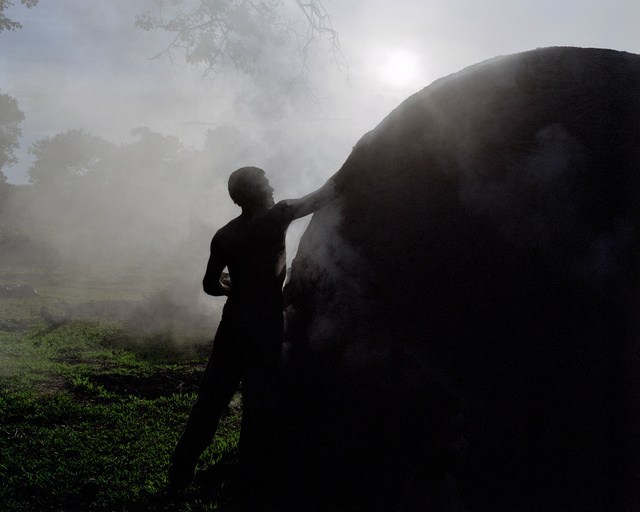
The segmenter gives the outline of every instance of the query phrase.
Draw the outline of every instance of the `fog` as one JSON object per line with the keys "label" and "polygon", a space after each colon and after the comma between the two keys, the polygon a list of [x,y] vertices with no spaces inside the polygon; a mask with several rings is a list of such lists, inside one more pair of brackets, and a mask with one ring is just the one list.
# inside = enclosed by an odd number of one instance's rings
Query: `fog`
{"label": "fog", "polygon": [[[164,272],[199,286],[213,232],[240,212],[227,196],[226,181],[231,170],[250,164],[264,168],[275,190],[276,200],[303,195],[322,185],[341,166],[357,141],[405,98],[438,78],[490,57],[550,45],[598,46],[640,53],[635,23],[640,4],[621,1],[511,2],[504,0],[486,3],[403,0],[396,2],[371,1],[323,2],[339,35],[342,54],[335,60],[329,41],[320,37],[309,49],[304,78],[295,43],[264,54],[254,75],[239,73],[228,63],[209,73],[201,66],[188,65],[180,55],[154,57],[169,45],[172,35],[161,31],[145,32],[135,28],[135,17],[151,7],[151,0],[112,3],[72,0],[43,1],[31,10],[16,2],[5,14],[23,24],[22,30],[0,32],[0,93],[16,98],[25,116],[16,164],[1,169],[12,189],[11,201],[4,203],[2,228],[27,233],[32,248],[89,273],[104,265],[117,274],[141,268],[147,273]],[[307,219],[293,223],[288,236],[288,262],[292,259]],[[301,12],[287,3],[284,10],[290,22],[302,27]]]}

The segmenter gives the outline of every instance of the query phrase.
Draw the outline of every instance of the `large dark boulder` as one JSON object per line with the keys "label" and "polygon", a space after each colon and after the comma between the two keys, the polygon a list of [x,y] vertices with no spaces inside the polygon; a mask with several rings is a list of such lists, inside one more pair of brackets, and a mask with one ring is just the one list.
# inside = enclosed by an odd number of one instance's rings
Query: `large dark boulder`
{"label": "large dark boulder", "polygon": [[[301,241],[286,291],[285,411],[278,450],[288,471],[285,481],[307,503],[322,498],[336,506],[349,504],[367,509],[455,509],[460,497],[468,510],[635,510],[638,505],[639,450],[638,251],[640,224],[640,56],[600,49],[550,48],[489,60],[440,80],[411,97],[359,141],[336,177],[344,191],[338,201],[315,214]],[[459,454],[463,436],[469,444],[466,458]]]}

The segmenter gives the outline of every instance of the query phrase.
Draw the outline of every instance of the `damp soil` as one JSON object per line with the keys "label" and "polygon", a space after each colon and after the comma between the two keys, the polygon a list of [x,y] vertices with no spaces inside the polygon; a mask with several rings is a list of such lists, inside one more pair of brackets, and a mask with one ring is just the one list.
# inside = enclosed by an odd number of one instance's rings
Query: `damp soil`
{"label": "damp soil", "polygon": [[202,371],[194,368],[186,371],[170,370],[165,370],[144,376],[136,376],[111,373],[103,373],[90,376],[91,383],[100,386],[110,393],[122,396],[133,396],[145,399],[154,399],[171,396],[175,394],[187,394],[197,392]]}

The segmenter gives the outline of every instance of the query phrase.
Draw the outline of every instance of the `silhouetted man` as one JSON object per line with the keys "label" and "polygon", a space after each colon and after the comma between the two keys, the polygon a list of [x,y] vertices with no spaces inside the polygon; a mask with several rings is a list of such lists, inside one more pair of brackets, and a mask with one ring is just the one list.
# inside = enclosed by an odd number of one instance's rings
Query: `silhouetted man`
{"label": "silhouetted man", "polygon": [[[171,458],[169,485],[174,492],[186,489],[193,477],[198,458],[213,438],[221,416],[242,381],[243,413],[240,441],[240,463],[255,474],[267,463],[269,438],[269,414],[273,399],[273,384],[281,349],[283,333],[282,289],[286,273],[285,237],[289,225],[293,220],[310,214],[329,202],[336,196],[334,183],[330,180],[320,189],[302,198],[274,203],[273,191],[262,169],[246,166],[232,173],[229,179],[229,195],[242,209],[242,214],[217,231],[211,243],[211,253],[203,283],[204,292],[214,296],[228,296],[214,341],[213,351],[201,381],[197,399],[194,404],[184,432]],[[230,282],[222,278],[224,267],[228,268]]]}

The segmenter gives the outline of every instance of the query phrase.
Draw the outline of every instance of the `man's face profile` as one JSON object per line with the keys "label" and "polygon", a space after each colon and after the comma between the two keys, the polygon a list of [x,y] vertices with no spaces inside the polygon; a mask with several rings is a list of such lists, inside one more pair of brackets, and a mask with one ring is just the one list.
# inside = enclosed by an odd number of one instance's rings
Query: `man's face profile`
{"label": "man's face profile", "polygon": [[249,167],[240,169],[231,175],[229,183],[229,191],[233,200],[242,207],[249,206],[265,207],[270,208],[275,204],[273,196],[274,189],[270,186],[269,182],[264,173],[260,168]]}
{"label": "man's face profile", "polygon": [[258,198],[259,202],[264,204],[268,207],[272,207],[275,203],[273,195],[274,190],[271,186],[267,178],[263,175],[257,179],[256,188],[256,197]]}

